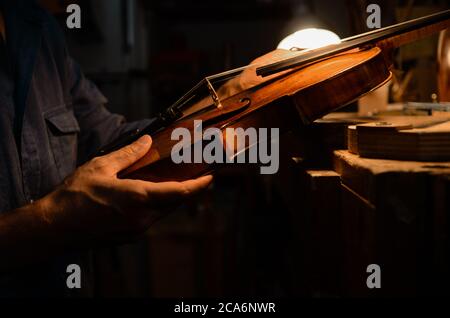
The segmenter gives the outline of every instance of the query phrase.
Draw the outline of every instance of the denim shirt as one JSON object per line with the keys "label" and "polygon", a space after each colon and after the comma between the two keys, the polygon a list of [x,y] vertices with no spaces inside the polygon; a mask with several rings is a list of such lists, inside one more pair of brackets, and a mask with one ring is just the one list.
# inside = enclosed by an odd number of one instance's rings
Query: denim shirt
{"label": "denim shirt", "polygon": [[[57,24],[48,13],[31,1],[23,0],[5,1],[3,11],[6,27],[6,36],[14,70],[13,85],[2,85],[1,90],[14,87],[12,95],[2,91],[2,96],[10,96],[15,112],[13,117],[0,103],[0,213],[14,213],[12,210],[25,205],[44,196],[50,192],[81,163],[85,161],[101,147],[125,131],[149,125],[150,119],[127,124],[122,116],[108,112],[104,105],[107,101],[94,84],[85,78],[79,67],[68,54],[62,33]],[[62,296],[72,294],[66,288],[66,267],[72,262],[83,262],[80,255],[68,254],[29,268],[19,268],[17,272],[0,275],[0,296],[25,295],[29,296],[40,295]],[[20,143],[16,143],[14,132],[14,116],[20,116]],[[2,259],[0,250],[0,263]]]}

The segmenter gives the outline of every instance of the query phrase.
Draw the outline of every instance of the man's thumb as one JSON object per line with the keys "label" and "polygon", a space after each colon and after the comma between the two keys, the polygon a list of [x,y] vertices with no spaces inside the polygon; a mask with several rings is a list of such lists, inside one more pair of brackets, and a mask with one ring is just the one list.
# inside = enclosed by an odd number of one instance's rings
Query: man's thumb
{"label": "man's thumb", "polygon": [[151,137],[148,135],[144,135],[134,142],[124,147],[103,157],[108,162],[108,166],[111,170],[111,173],[116,174],[122,170],[128,167],[141,158],[148,152],[151,147],[152,141]]}

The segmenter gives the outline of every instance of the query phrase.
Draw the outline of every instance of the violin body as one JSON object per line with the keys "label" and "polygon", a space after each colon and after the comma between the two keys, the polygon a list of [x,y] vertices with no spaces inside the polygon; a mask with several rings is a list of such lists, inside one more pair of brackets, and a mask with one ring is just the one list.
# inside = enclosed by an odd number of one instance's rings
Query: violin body
{"label": "violin body", "polygon": [[[188,129],[193,136],[194,120],[202,120],[204,130],[213,127],[220,129],[223,133],[223,148],[226,144],[226,128],[241,128],[245,130],[250,127],[257,128],[279,128],[281,134],[297,129],[302,125],[308,124],[328,113],[346,105],[382,85],[392,77],[381,50],[377,46],[372,48],[355,50],[326,59],[300,69],[296,69],[269,80],[262,80],[260,84],[238,93],[223,100],[221,108],[213,108],[196,116],[189,116],[176,122],[152,136],[153,142],[151,149],[143,158],[122,172],[119,177],[153,181],[184,180],[199,176],[217,169],[217,164],[195,163],[186,163],[174,164],[171,158],[171,152],[178,140],[171,140],[171,133],[174,129],[182,127]],[[254,145],[244,144],[244,149],[234,149],[234,153],[239,153]],[[195,146],[193,141],[190,147]]]}

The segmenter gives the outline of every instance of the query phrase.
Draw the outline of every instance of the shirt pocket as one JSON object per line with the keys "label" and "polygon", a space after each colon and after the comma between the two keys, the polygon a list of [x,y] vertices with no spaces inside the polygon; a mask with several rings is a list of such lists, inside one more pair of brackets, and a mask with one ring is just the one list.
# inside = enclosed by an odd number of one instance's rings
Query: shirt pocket
{"label": "shirt pocket", "polygon": [[60,107],[44,114],[46,122],[49,142],[54,159],[56,167],[61,178],[63,179],[75,170],[77,161],[78,137],[80,130],[80,128],[72,110],[65,107]]}

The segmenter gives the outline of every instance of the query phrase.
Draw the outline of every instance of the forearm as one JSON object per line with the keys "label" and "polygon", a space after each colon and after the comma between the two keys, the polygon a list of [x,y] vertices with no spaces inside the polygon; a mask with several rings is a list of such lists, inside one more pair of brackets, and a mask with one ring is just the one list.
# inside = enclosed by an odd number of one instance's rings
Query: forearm
{"label": "forearm", "polygon": [[44,198],[24,207],[5,213],[0,216],[0,256],[2,261],[0,263],[0,272],[4,272],[51,257],[61,252],[70,243],[62,228],[56,224],[47,221],[45,216],[48,204],[48,199]]}

